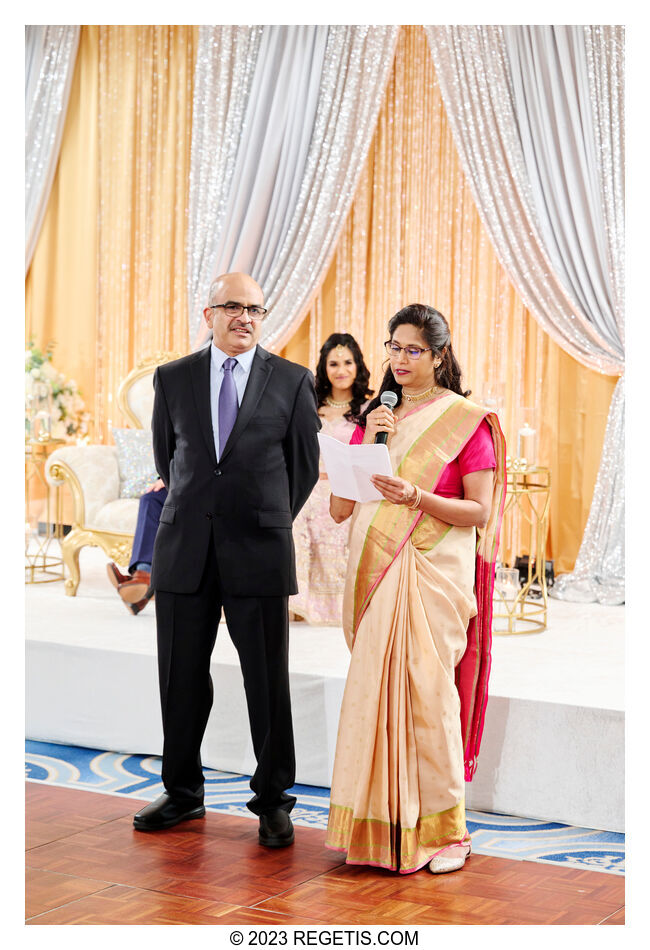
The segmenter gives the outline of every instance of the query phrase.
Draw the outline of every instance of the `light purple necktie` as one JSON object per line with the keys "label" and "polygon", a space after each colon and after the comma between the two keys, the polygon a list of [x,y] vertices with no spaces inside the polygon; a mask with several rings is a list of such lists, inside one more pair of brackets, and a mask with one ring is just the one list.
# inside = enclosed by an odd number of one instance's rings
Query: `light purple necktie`
{"label": "light purple necktie", "polygon": [[235,422],[238,411],[238,403],[236,386],[233,376],[233,371],[238,362],[235,358],[227,358],[223,364],[224,375],[219,394],[218,409],[219,441],[220,458],[223,454],[224,449]]}

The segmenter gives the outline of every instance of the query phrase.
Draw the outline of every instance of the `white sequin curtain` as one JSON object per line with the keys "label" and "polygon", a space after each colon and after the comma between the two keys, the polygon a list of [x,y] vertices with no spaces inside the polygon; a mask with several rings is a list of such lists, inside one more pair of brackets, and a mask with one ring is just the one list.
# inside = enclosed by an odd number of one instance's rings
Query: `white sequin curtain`
{"label": "white sequin curtain", "polygon": [[279,350],[301,320],[327,268],[351,202],[372,137],[395,49],[398,27],[384,26],[276,27],[202,27],[196,61],[188,247],[190,282],[190,335],[197,345],[202,341],[201,314],[212,278],[232,269],[249,272],[262,284],[269,313],[263,326],[263,345]]}
{"label": "white sequin curtain", "polygon": [[[450,125],[480,213],[504,267],[528,308],[557,343],[584,365],[615,376],[624,372],[623,308],[624,240],[624,31],[622,27],[480,27],[426,27]],[[553,595],[572,600],[620,603],[624,601],[624,510],[623,479],[612,477],[611,458],[623,459],[624,388],[620,383],[612,400],[603,456],[587,528],[573,574],[558,579]]]}
{"label": "white sequin curtain", "polygon": [[25,273],[29,269],[47,205],[57,163],[78,47],[80,27],[76,26],[25,26]]}

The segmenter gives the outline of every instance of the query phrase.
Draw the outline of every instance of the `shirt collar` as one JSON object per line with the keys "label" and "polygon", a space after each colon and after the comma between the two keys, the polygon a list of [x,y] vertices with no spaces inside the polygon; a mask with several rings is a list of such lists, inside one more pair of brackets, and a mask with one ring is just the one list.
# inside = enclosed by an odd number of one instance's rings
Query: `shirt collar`
{"label": "shirt collar", "polygon": [[[214,368],[219,372],[228,356],[228,355],[217,347],[213,342],[211,345],[211,358]],[[249,350],[236,356],[238,364],[243,368],[245,372],[249,373],[256,350],[256,345]]]}

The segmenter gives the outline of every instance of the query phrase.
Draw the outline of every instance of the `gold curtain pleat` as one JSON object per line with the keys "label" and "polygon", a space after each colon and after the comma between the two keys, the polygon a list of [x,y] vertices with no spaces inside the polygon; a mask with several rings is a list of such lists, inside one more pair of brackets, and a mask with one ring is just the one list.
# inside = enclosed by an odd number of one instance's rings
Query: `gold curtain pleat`
{"label": "gold curtain pleat", "polygon": [[188,352],[185,240],[189,182],[193,76],[198,27],[186,26],[94,26],[82,28],[75,77],[57,174],[44,225],[26,283],[28,332],[41,345],[56,339],[54,365],[78,381],[94,419],[93,440],[110,441],[110,427],[125,425],[115,401],[118,385],[139,359],[160,351]]}
{"label": "gold curtain pleat", "polygon": [[186,280],[185,238],[189,183],[195,28],[179,26],[100,27],[99,122],[99,176],[100,208],[99,223],[100,313],[98,341],[102,372],[98,385],[105,398],[96,419],[105,436],[111,425],[122,425],[112,399],[128,370],[143,356],[162,351],[189,351]]}
{"label": "gold curtain pleat", "polygon": [[400,32],[395,62],[374,139],[332,264],[307,317],[281,354],[314,368],[321,344],[332,331],[350,331],[361,345],[375,388],[381,380],[387,320],[406,303],[421,302],[436,306],[450,321],[454,348],[464,372],[464,382],[479,402],[489,388],[500,391],[505,401],[504,426],[510,449],[516,455],[516,436],[523,408],[532,407],[539,438],[538,462],[551,468],[553,483],[548,554],[555,559],[555,572],[572,570],[588,515],[600,458],[609,404],[616,380],[584,368],[553,343],[523,305],[498,260],[477,211],[455,148],[423,28],[409,25]]}

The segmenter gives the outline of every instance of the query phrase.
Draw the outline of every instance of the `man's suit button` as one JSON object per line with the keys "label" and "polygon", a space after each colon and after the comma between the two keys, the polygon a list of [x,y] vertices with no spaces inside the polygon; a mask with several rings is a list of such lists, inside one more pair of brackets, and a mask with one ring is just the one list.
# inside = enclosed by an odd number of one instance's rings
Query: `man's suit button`
{"label": "man's suit button", "polygon": [[220,468],[215,468],[214,470],[214,474],[215,476],[219,476],[223,473],[222,472]]}
{"label": "man's suit button", "polygon": [[206,517],[209,521],[210,520],[212,519],[212,513],[208,512],[207,514],[206,512]]}

